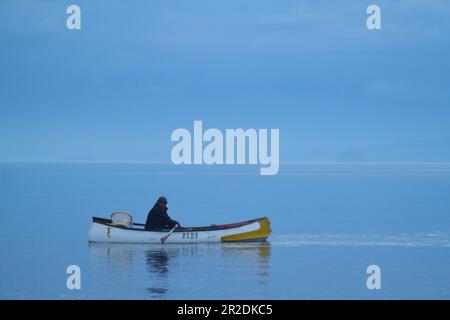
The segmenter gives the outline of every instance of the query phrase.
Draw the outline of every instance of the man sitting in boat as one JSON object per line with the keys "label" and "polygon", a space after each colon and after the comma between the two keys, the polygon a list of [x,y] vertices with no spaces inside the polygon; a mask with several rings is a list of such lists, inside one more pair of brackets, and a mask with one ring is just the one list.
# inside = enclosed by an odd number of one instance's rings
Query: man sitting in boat
{"label": "man sitting in boat", "polygon": [[157,201],[153,207],[149,212],[146,222],[145,229],[153,230],[172,229],[175,225],[182,226],[176,221],[171,219],[168,215],[167,201],[166,197],[160,196]]}

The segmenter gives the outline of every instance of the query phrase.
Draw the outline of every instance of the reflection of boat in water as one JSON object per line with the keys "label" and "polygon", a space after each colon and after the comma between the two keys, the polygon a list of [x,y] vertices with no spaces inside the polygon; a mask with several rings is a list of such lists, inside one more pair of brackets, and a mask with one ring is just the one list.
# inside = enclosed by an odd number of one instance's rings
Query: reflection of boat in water
{"label": "reflection of boat in water", "polygon": [[262,259],[271,257],[270,256],[271,245],[269,241],[264,243],[256,243],[252,244],[250,243],[223,244],[222,248],[225,253],[235,254],[233,255],[241,254],[248,257],[249,256],[257,257]]}
{"label": "reflection of boat in water", "polygon": [[[115,291],[130,291],[133,286],[130,283],[135,279],[140,279],[145,286],[145,291],[155,297],[163,297],[167,291],[171,260],[178,257],[182,248],[175,246],[154,245],[132,244],[89,243],[90,260],[94,266],[94,270],[110,271],[111,284],[107,287]],[[142,263],[145,263],[145,275],[140,274],[136,274],[136,269],[142,270]],[[149,274],[151,279],[146,279]]]}
{"label": "reflection of boat in water", "polygon": [[[269,237],[271,232],[269,219],[267,217],[230,224],[201,227],[180,228],[175,230],[167,240],[166,243],[180,243],[184,244],[191,243],[234,242],[251,242],[264,241]],[[133,225],[127,226],[115,224],[111,219],[98,218],[94,217],[88,236],[90,242],[129,243],[161,243],[161,238],[167,235],[169,230],[147,230],[143,228],[143,224],[134,223]]]}
{"label": "reflection of boat in water", "polygon": [[129,291],[128,295],[136,294],[136,287],[141,288],[137,291],[146,293],[153,298],[162,298],[199,297],[194,294],[201,294],[203,286],[216,286],[218,279],[226,279],[230,277],[245,277],[246,281],[253,281],[261,288],[265,287],[268,281],[271,244],[266,242],[263,243],[225,243],[221,245],[213,244],[174,244],[169,246],[158,244],[125,244],[89,243],[90,259],[93,265],[94,272],[110,272],[108,278],[116,284],[108,284],[106,289],[116,292]]}
{"label": "reflection of boat in water", "polygon": [[[224,266],[231,271],[242,275],[249,276],[255,275],[258,276],[258,282],[262,284],[266,283],[269,272],[271,249],[271,245],[268,241],[264,243],[253,243],[245,244],[241,243],[225,244],[222,245],[222,256],[224,261],[228,261]],[[239,265],[238,269],[235,265]]]}

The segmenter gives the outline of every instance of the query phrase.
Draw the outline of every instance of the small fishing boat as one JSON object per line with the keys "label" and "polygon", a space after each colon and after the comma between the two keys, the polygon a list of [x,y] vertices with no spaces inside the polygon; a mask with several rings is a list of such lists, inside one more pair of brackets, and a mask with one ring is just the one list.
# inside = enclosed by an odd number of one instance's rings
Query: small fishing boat
{"label": "small fishing boat", "polygon": [[89,242],[129,243],[203,243],[226,242],[259,242],[264,241],[269,237],[271,232],[269,219],[265,217],[241,222],[222,225],[214,225],[202,227],[187,227],[175,228],[171,230],[146,230],[144,224],[137,223],[133,223],[131,215],[122,212],[112,213],[111,219],[94,217],[88,235]]}

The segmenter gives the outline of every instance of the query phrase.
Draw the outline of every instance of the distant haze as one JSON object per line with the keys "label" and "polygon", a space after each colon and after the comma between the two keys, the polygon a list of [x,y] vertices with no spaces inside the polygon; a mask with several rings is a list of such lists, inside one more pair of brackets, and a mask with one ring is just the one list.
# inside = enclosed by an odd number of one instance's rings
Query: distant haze
{"label": "distant haze", "polygon": [[450,161],[450,3],[446,1],[377,1],[382,11],[382,29],[370,31],[366,28],[366,2],[290,1],[134,1],[104,1],[76,1],[82,12],[82,30],[66,30],[68,1],[3,1],[0,5],[0,161],[153,161],[170,162],[171,136],[173,129],[192,126],[193,120],[202,120],[206,128],[280,128],[280,161]]}

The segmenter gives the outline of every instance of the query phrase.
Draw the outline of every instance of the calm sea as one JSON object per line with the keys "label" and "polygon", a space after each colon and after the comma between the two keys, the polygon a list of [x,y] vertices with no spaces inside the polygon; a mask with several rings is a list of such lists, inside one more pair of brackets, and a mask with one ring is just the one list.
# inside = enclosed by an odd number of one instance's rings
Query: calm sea
{"label": "calm sea", "polygon": [[[2,223],[0,238],[0,298],[7,299],[229,299],[329,299],[450,298],[450,165],[418,163],[299,163],[281,165],[279,174],[275,176],[259,176],[259,168],[223,167],[180,167],[164,164],[124,163],[21,164],[0,164],[0,207]],[[92,216],[108,217],[113,211],[123,210],[131,213],[135,221],[144,222],[149,209],[160,194],[169,197],[169,214],[187,227],[234,222],[264,216],[271,218],[273,234],[268,243],[256,244],[140,245],[88,244],[87,235]],[[66,289],[66,267],[74,264],[81,268],[81,290]],[[369,290],[366,285],[367,267],[375,264],[381,268],[381,290]]]}

